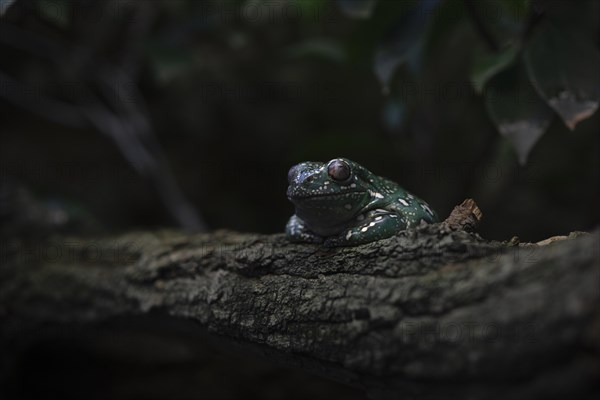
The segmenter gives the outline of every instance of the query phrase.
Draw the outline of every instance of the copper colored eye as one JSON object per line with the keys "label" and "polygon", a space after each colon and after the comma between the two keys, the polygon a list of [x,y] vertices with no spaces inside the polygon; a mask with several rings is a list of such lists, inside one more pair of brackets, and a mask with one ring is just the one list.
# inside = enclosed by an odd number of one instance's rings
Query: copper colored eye
{"label": "copper colored eye", "polygon": [[335,180],[339,181],[343,181],[349,178],[351,173],[349,165],[345,161],[339,160],[332,160],[328,166],[328,172],[329,176]]}

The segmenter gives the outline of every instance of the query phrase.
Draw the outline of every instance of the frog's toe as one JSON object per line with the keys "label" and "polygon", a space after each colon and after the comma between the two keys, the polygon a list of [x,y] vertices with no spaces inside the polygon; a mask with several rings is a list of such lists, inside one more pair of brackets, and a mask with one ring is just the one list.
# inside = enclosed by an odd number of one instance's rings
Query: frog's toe
{"label": "frog's toe", "polygon": [[307,229],[306,224],[300,219],[295,215],[291,217],[286,226],[286,235],[288,239],[292,242],[299,243],[323,243],[324,238],[318,235]]}

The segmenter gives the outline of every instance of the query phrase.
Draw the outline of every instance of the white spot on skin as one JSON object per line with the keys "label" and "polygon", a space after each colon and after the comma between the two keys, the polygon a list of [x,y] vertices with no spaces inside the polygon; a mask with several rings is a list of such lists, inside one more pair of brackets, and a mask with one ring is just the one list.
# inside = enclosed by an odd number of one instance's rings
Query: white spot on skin
{"label": "white spot on skin", "polygon": [[410,204],[403,199],[401,198],[397,200],[401,203],[401,204],[405,206],[410,206],[408,205]]}
{"label": "white spot on skin", "polygon": [[382,216],[379,216],[374,219],[377,221],[378,221],[382,219]]}
{"label": "white spot on skin", "polygon": [[352,208],[351,204],[345,204],[344,207],[348,210],[350,210]]}
{"label": "white spot on skin", "polygon": [[369,194],[372,196],[373,196],[377,198],[384,198],[384,197],[381,193],[370,191],[372,190],[369,190]]}
{"label": "white spot on skin", "polygon": [[363,227],[361,230],[361,232],[366,232],[368,229],[368,227]]}
{"label": "white spot on skin", "polygon": [[349,230],[346,235],[345,237],[347,241],[352,235],[352,234],[351,230]]}
{"label": "white spot on skin", "polygon": [[355,182],[354,184],[353,182],[350,186],[351,188],[355,188],[356,186]]}
{"label": "white spot on skin", "polygon": [[425,209],[427,212],[428,213],[432,216],[433,216],[433,211],[426,205],[422,205],[423,209]]}

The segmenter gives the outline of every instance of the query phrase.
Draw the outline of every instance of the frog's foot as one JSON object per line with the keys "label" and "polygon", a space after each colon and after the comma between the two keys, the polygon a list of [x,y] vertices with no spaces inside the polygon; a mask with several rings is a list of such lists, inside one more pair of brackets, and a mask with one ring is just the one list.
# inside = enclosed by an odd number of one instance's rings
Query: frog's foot
{"label": "frog's foot", "polygon": [[403,217],[395,213],[390,213],[383,210],[376,210],[368,213],[360,220],[359,224],[346,230],[339,235],[328,238],[323,244],[327,247],[352,246],[367,243],[390,237],[402,230],[406,229],[406,222]]}
{"label": "frog's foot", "polygon": [[308,230],[303,220],[299,218],[295,215],[293,215],[288,222],[286,226],[286,235],[289,240],[293,242],[314,243],[322,243],[325,239],[309,230]]}

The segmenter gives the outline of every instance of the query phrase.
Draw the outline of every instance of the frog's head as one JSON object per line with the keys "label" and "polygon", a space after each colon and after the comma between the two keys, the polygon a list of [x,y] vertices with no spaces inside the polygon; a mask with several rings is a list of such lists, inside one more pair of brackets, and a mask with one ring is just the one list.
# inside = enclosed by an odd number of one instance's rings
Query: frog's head
{"label": "frog's head", "polygon": [[336,158],[327,163],[313,162],[303,162],[292,167],[288,173],[289,186],[287,192],[288,199],[295,205],[297,215],[312,226],[334,226],[348,221],[360,212],[371,200],[372,174],[362,166],[350,160],[343,158]]}

